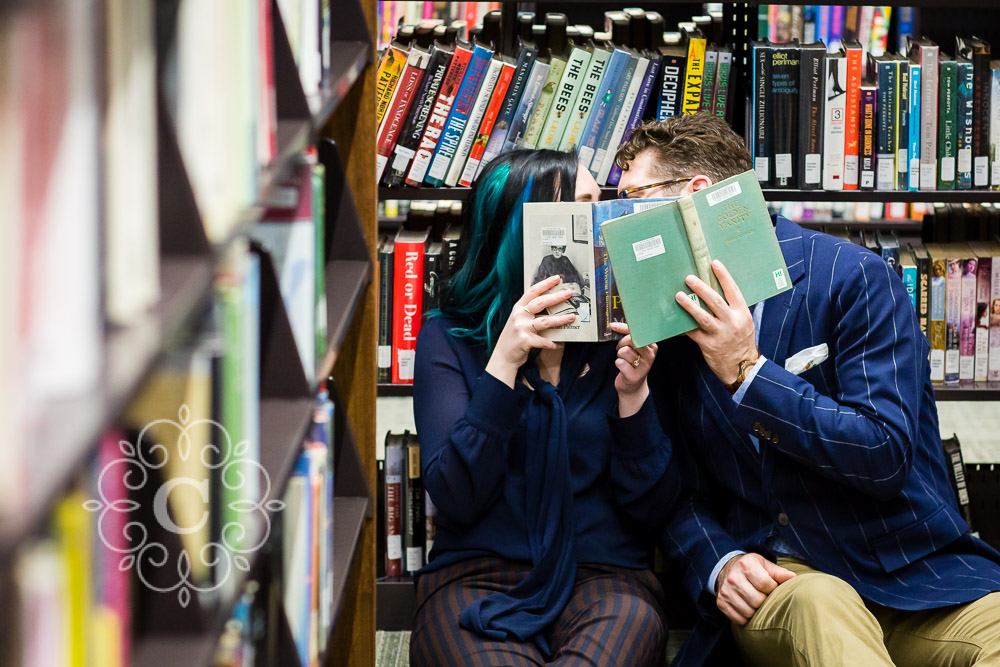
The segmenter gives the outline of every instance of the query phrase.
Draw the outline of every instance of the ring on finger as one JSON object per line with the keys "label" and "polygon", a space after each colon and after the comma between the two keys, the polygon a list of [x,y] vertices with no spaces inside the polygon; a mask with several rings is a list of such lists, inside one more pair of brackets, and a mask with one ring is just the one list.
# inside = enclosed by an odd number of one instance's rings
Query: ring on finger
{"label": "ring on finger", "polygon": [[525,312],[533,317],[536,316],[534,315],[536,314],[529,310],[527,306],[522,306],[522,307]]}
{"label": "ring on finger", "polygon": [[531,327],[533,331],[533,332],[537,334],[538,332],[537,328],[535,326],[535,321],[533,318],[530,322]]}
{"label": "ring on finger", "polygon": [[640,363],[641,357],[638,357],[630,363],[632,366],[637,368],[638,367]]}

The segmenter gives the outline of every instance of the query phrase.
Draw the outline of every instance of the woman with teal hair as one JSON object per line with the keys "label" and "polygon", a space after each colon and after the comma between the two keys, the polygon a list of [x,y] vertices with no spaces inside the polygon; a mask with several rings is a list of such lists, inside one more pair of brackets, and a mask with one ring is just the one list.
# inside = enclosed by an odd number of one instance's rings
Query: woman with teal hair
{"label": "woman with teal hair", "polygon": [[632,348],[626,325],[616,325],[623,338],[616,343],[555,343],[544,337],[545,330],[574,321],[575,314],[545,315],[547,308],[571,298],[571,290],[558,288],[559,276],[550,276],[523,291],[522,205],[529,201],[594,201],[601,192],[587,170],[578,170],[574,155],[552,151],[513,151],[493,160],[474,184],[458,255],[459,267],[443,295],[441,310],[430,313],[418,336],[414,384],[415,423],[421,440],[424,485],[438,509],[436,540],[427,566],[420,572],[410,658],[414,666],[463,667],[467,665],[626,665],[633,667],[661,664],[666,631],[661,608],[663,592],[648,566],[652,542],[676,498],[679,484],[668,441],[657,420],[645,381],[657,347]]}

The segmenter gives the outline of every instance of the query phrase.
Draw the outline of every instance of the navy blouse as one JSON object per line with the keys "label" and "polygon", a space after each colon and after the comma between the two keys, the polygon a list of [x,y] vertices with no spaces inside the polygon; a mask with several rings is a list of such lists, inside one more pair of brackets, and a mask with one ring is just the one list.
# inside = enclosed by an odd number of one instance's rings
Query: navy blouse
{"label": "navy blouse", "polygon": [[[530,562],[526,520],[523,513],[525,486],[525,434],[524,409],[532,390],[519,382],[515,390],[486,372],[485,348],[449,334],[450,321],[437,316],[424,323],[418,336],[414,382],[415,423],[420,440],[424,484],[438,510],[436,540],[425,572],[477,556],[495,556]],[[617,378],[616,343],[566,344],[557,388],[566,408],[577,563],[598,563],[638,569],[648,565],[649,550],[677,497],[680,484],[669,441],[660,426],[649,398],[634,416],[618,418]]]}

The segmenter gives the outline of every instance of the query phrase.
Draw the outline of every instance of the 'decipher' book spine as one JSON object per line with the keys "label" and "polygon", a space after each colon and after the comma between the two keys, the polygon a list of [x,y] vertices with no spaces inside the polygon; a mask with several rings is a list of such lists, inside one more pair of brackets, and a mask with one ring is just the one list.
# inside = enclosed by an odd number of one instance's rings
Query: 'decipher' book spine
{"label": "'decipher' book spine", "polygon": [[799,138],[797,150],[797,178],[799,189],[820,189],[822,178],[823,129],[824,63],[827,48],[821,43],[805,44],[800,47],[799,84]]}
{"label": "'decipher' book spine", "polygon": [[502,109],[497,119],[480,163],[477,173],[503,150],[507,138],[523,93],[526,88],[537,53],[537,49],[532,45],[522,45],[515,68]]}
{"label": "'decipher' book spine", "polygon": [[671,52],[665,53],[666,49],[661,49],[661,63],[662,75],[660,79],[661,84],[657,106],[657,120],[662,121],[669,117],[679,115],[681,111],[682,99],[682,83],[686,68],[687,56],[685,50],[675,47],[671,47]]}
{"label": "'decipher' book spine", "polygon": [[799,105],[799,72],[800,64],[799,51],[796,46],[783,45],[774,47],[771,51],[770,104],[772,111],[770,123],[773,133],[772,146],[773,186],[779,188],[796,188],[794,161],[797,151],[797,140],[795,123]]}
{"label": "'decipher' book spine", "polygon": [[596,108],[602,85],[612,54],[610,50],[596,47],[593,52],[586,75],[581,84],[580,90],[575,103],[569,124],[564,133],[558,149],[562,151],[572,152],[576,150],[585,130],[590,117]]}

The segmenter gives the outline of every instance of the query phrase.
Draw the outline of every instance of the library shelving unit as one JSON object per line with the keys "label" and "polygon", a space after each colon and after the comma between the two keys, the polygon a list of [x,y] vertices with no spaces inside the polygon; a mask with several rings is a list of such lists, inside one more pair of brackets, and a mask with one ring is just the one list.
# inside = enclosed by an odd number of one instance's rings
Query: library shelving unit
{"label": "library shelving unit", "polygon": [[[318,382],[328,380],[335,405],[334,440],[335,497],[333,501],[334,551],[332,633],[321,663],[360,667],[374,665],[375,461],[374,447],[376,298],[373,281],[376,193],[370,176],[374,162],[375,127],[369,104],[373,96],[375,0],[337,1],[331,29],[330,68],[316,99],[307,101],[277,2],[271,3],[278,149],[275,158],[261,173],[258,204],[231,214],[231,233],[218,243],[208,242],[170,118],[162,99],[157,104],[157,161],[161,296],[156,306],[127,326],[108,328],[102,347],[104,363],[99,385],[90,393],[44,406],[37,441],[46,447],[46,463],[33,468],[29,489],[16,507],[0,515],[0,591],[8,602],[10,563],[21,548],[43,531],[51,509],[93,452],[103,430],[115,423],[173,342],[193,330],[213,292],[213,276],[224,253],[235,241],[246,238],[279,183],[293,172],[307,146],[316,145],[325,170],[325,283],[327,299],[327,349],[312,379],[304,374],[272,265],[265,253],[261,262],[260,401],[260,463],[271,479],[273,497],[280,498],[310,425]],[[201,607],[197,600],[181,607],[175,593],[158,594],[136,585],[132,663],[139,666],[212,664],[213,653],[236,600]],[[271,585],[281,547],[273,538],[250,558],[249,571],[240,573],[234,591],[252,577]],[[155,2],[158,62],[162,60],[177,23],[178,1]],[[284,615],[268,631],[268,642],[276,642],[283,666],[300,664]],[[0,618],[5,628],[19,628],[16,605],[4,605]],[[0,0],[0,19],[32,5],[15,0]],[[156,520],[140,512],[134,518],[154,532]],[[170,534],[160,539],[169,547]]]}

